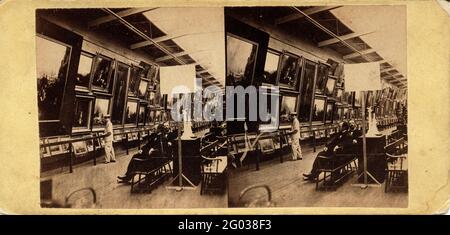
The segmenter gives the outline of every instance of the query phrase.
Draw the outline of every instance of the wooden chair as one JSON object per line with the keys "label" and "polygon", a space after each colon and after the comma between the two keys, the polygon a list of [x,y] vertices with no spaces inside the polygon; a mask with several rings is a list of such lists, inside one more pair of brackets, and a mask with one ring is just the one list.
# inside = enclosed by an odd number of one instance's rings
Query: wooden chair
{"label": "wooden chair", "polygon": [[386,147],[386,156],[387,166],[386,173],[385,192],[400,191],[408,191],[408,171],[406,162],[407,160],[407,143],[404,138],[400,138],[400,139],[391,144]]}
{"label": "wooden chair", "polygon": [[227,177],[226,172],[228,163],[227,162],[227,156],[217,156],[216,154],[220,145],[219,140],[209,144],[202,148],[201,151],[202,163],[200,168],[202,179],[200,194],[202,195],[206,192],[213,192],[224,193],[226,190],[227,181]]}

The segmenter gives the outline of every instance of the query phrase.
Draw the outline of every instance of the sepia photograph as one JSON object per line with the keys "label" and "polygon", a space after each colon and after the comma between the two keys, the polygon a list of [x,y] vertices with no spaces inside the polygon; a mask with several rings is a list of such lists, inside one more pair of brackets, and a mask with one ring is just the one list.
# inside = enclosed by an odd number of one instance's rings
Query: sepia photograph
{"label": "sepia photograph", "polygon": [[[280,110],[276,117],[280,125],[270,131],[259,128],[250,129],[252,108],[259,105],[245,100],[250,106],[241,120],[245,128],[229,129],[228,136],[230,158],[228,207],[333,207],[408,208],[408,164],[407,97],[398,97],[393,94],[407,91],[406,24],[406,7],[398,5],[349,5],[337,6],[320,6],[234,7],[225,7],[225,27],[227,35],[227,72],[240,66],[240,74],[244,74],[244,61],[255,61],[252,78],[262,78],[263,86],[271,86],[275,89],[280,89]],[[371,101],[371,94],[383,91],[383,96],[376,102]],[[249,54],[251,45],[258,45],[255,56]],[[235,45],[237,40],[248,48],[237,50]],[[278,83],[273,82],[271,75],[278,72]],[[254,83],[248,82],[243,86],[249,90]],[[237,51],[246,54],[236,57]],[[257,122],[257,126],[267,122]],[[239,84],[229,82],[234,86]]]}
{"label": "sepia photograph", "polygon": [[[228,197],[227,170],[228,169],[226,123],[220,115],[223,108],[223,95],[225,88],[225,47],[224,8],[174,7],[147,7],[143,8],[93,8],[37,9],[35,34],[36,48],[37,100],[39,114],[40,170],[41,193],[40,204],[42,208],[73,208],[132,209],[227,208]],[[229,44],[238,60],[229,74],[236,80],[249,80],[253,79],[254,61],[256,46],[236,37],[234,42]],[[176,107],[173,97],[180,94],[194,94],[197,90],[182,90],[180,86],[191,87],[200,78],[200,96],[207,87],[208,97],[193,100],[183,99],[176,100],[184,107],[200,106],[200,110],[216,113],[217,119],[192,121],[187,114],[181,120],[171,114]],[[189,73],[181,72],[181,67],[189,69]],[[270,71],[274,74],[272,79],[276,82],[276,71]],[[168,73],[159,73],[163,67]]]}

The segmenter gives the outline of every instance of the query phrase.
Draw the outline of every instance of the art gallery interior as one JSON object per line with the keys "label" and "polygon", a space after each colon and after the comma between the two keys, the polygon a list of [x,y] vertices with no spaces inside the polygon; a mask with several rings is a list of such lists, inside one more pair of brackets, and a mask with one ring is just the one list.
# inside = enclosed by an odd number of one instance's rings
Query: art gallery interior
{"label": "art gallery interior", "polygon": [[[172,8],[160,7],[138,8],[48,9],[36,11],[37,97],[40,147],[41,207],[116,208],[209,208],[278,206],[283,207],[406,207],[408,203],[406,33],[406,9],[402,6],[321,6],[285,7]],[[189,106],[199,105],[204,109],[226,110],[229,106],[236,107],[240,101],[227,102],[226,90],[237,86],[276,89],[275,93],[268,92],[267,97],[277,96],[278,105],[267,107],[270,111],[277,110],[277,127],[269,131],[262,127],[268,122],[249,120],[249,99],[242,100],[247,108],[244,116],[227,116],[225,120],[191,120],[183,112],[183,120],[175,120],[172,113],[178,100],[187,100]],[[202,88],[213,87],[212,93],[198,97],[189,93],[171,95],[168,88],[192,83],[193,79],[171,79],[164,71],[178,68],[192,68],[193,77],[199,79]],[[352,90],[349,65],[374,63],[380,86],[361,90]],[[116,161],[107,163],[105,156],[107,149],[105,130],[108,115],[113,129],[112,138]],[[301,146],[301,158],[293,159],[293,141]],[[153,157],[139,158],[151,148],[159,153]],[[299,126],[297,134],[294,119],[298,120]],[[333,158],[326,158],[325,153],[333,154]]]}
{"label": "art gallery interior", "polygon": [[[406,101],[407,95],[406,62],[406,15],[404,7],[362,6],[318,6],[314,7],[245,7],[225,8],[227,44],[227,86],[279,86],[279,125],[278,130],[268,133],[261,130],[260,123],[248,122],[244,125],[238,119],[227,122],[229,152],[238,167],[229,167],[229,207],[256,206],[304,207],[319,206],[354,207],[358,206],[379,207],[407,207],[407,168]],[[342,122],[354,123],[355,131],[377,132],[371,138],[367,137],[363,152],[363,135],[354,136],[355,150],[346,152],[349,156],[341,156],[344,161],[330,160],[317,167],[315,177],[305,179],[318,158],[323,158],[324,147],[329,147],[342,132]],[[378,65],[381,88],[369,87],[364,93],[346,89],[345,65],[373,62]],[[303,160],[292,160],[292,119],[290,113],[295,113],[300,123],[300,142]],[[241,76],[237,76],[239,70],[244,71]],[[367,168],[363,166],[367,159]],[[339,157],[336,152],[331,155]],[[369,128],[369,118],[372,124]]]}
{"label": "art gallery interior", "polygon": [[[176,140],[183,125],[172,120],[171,111],[174,100],[163,90],[183,83],[183,81],[169,81],[159,74],[159,67],[192,66],[194,76],[201,79],[201,86],[213,86],[217,89],[224,89],[224,55],[224,50],[223,8],[210,10],[199,8],[184,9],[176,8],[116,8],[112,9],[56,9],[36,10],[37,78],[41,159],[41,198],[44,207],[63,207],[69,204],[79,207],[94,206],[100,208],[154,208],[227,207],[226,185],[223,179],[226,173],[225,123],[197,120],[188,123],[194,137],[179,144]],[[133,156],[146,149],[146,145],[156,136],[161,143],[154,148],[161,152],[155,159],[138,163],[133,170],[133,179],[124,183],[118,183],[118,176],[123,176],[133,160]],[[110,116],[113,127],[113,145],[117,162],[105,164],[105,146],[104,135],[106,114]],[[182,144],[183,174],[189,181],[180,184],[193,187],[180,193],[178,176],[179,169],[178,148]],[[205,106],[219,98],[210,96],[204,96],[199,99],[193,97],[191,102],[199,102]],[[162,131],[175,134],[171,141],[160,136]],[[206,149],[214,149],[214,153],[204,156]],[[216,157],[225,161],[209,160],[205,157]],[[93,200],[92,194],[96,195],[96,204]]]}

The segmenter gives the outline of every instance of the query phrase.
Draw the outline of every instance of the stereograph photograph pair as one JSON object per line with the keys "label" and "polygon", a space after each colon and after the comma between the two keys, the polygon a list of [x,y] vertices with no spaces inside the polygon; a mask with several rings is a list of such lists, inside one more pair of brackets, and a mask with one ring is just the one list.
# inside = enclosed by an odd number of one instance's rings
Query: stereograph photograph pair
{"label": "stereograph photograph pair", "polygon": [[[198,213],[197,209],[209,209],[215,213],[265,213],[268,207],[272,213],[337,213],[422,214],[441,213],[449,194],[437,188],[447,187],[448,170],[445,141],[449,134],[436,135],[448,130],[448,107],[437,103],[447,103],[448,95],[440,88],[449,84],[444,72],[448,70],[448,32],[430,34],[420,23],[426,15],[432,18],[422,23],[431,30],[448,21],[446,13],[434,1],[376,1],[372,4],[348,4],[341,1],[286,4],[280,2],[271,6],[222,5],[177,7],[140,2],[136,7],[122,2],[106,3],[93,7],[74,0],[61,8],[58,3],[35,1],[30,8],[20,8],[21,3],[4,2],[0,7],[6,20],[14,12],[25,17],[9,21],[0,52],[8,53],[6,45],[25,55],[12,58],[0,74],[6,78],[1,94],[15,95],[17,101],[2,97],[6,113],[17,114],[2,121],[2,139],[17,139],[22,147],[14,148],[2,141],[2,174],[7,174],[20,166],[25,173],[15,178],[3,177],[0,183],[7,189],[0,196],[0,208],[15,213],[62,214],[61,208],[72,208],[69,213],[121,213],[126,209],[170,209],[174,213]],[[252,111],[262,109],[275,116],[252,121]],[[192,110],[200,104],[200,113],[213,113],[214,119],[199,119]],[[266,101],[267,107],[260,106],[260,91],[269,100],[274,96],[277,105]],[[12,77],[24,89],[12,89]],[[425,44],[434,48],[435,54],[419,54],[429,50]],[[19,179],[25,187],[10,188]],[[25,203],[17,204],[11,194],[17,195]],[[244,114],[237,112],[239,105],[245,105]],[[146,210],[142,213],[169,213],[162,211]],[[16,32],[27,22],[32,22],[21,32]],[[28,44],[13,43],[19,37]],[[271,120],[276,127],[266,129]],[[197,78],[201,80],[200,88],[194,83]],[[236,94],[240,87],[246,94]],[[25,60],[29,68],[22,71]],[[6,123],[18,124],[16,129]],[[435,64],[443,69],[431,69]],[[258,88],[269,88],[269,93]],[[430,14],[420,13],[423,8]]]}

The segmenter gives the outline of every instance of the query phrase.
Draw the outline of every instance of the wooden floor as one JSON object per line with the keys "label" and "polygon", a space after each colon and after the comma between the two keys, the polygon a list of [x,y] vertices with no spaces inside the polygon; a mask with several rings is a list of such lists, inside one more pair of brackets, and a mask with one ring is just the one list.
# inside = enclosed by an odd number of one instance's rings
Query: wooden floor
{"label": "wooden floor", "polygon": [[260,170],[256,171],[254,165],[237,169],[231,169],[229,172],[229,207],[242,207],[254,200],[265,201],[267,195],[263,189],[256,189],[249,192],[239,202],[239,194],[245,187],[256,184],[266,184],[271,188],[272,194],[272,201],[276,206],[283,207],[398,207],[407,207],[408,203],[408,194],[399,192],[391,193],[384,193],[384,183],[381,187],[363,189],[350,185],[356,181],[356,175],[348,180],[335,191],[315,191],[315,183],[304,181],[302,174],[310,171],[313,161],[317,153],[313,153],[311,148],[303,147],[303,160],[292,161],[288,160],[289,154],[284,157],[286,161],[281,164],[278,157],[264,162],[260,165]]}
{"label": "wooden floor", "polygon": [[67,194],[75,190],[86,187],[90,187],[94,188],[97,194],[98,202],[93,206],[90,194],[86,193],[81,193],[75,197],[75,207],[82,208],[86,207],[103,208],[145,209],[148,208],[222,208],[227,207],[227,194],[219,195],[200,195],[200,185],[194,190],[184,190],[180,192],[173,190],[166,189],[166,186],[170,184],[171,179],[161,185],[150,193],[146,193],[130,194],[130,185],[117,184],[117,176],[123,175],[131,157],[136,151],[136,150],[127,155],[123,154],[117,157],[117,163],[103,164],[104,160],[99,160],[97,165],[93,166],[91,161],[75,168],[73,173],[69,173],[67,168],[62,172],[55,172],[43,174],[42,180],[48,179],[52,179],[53,183],[52,194],[53,198],[59,201],[63,201]]}

